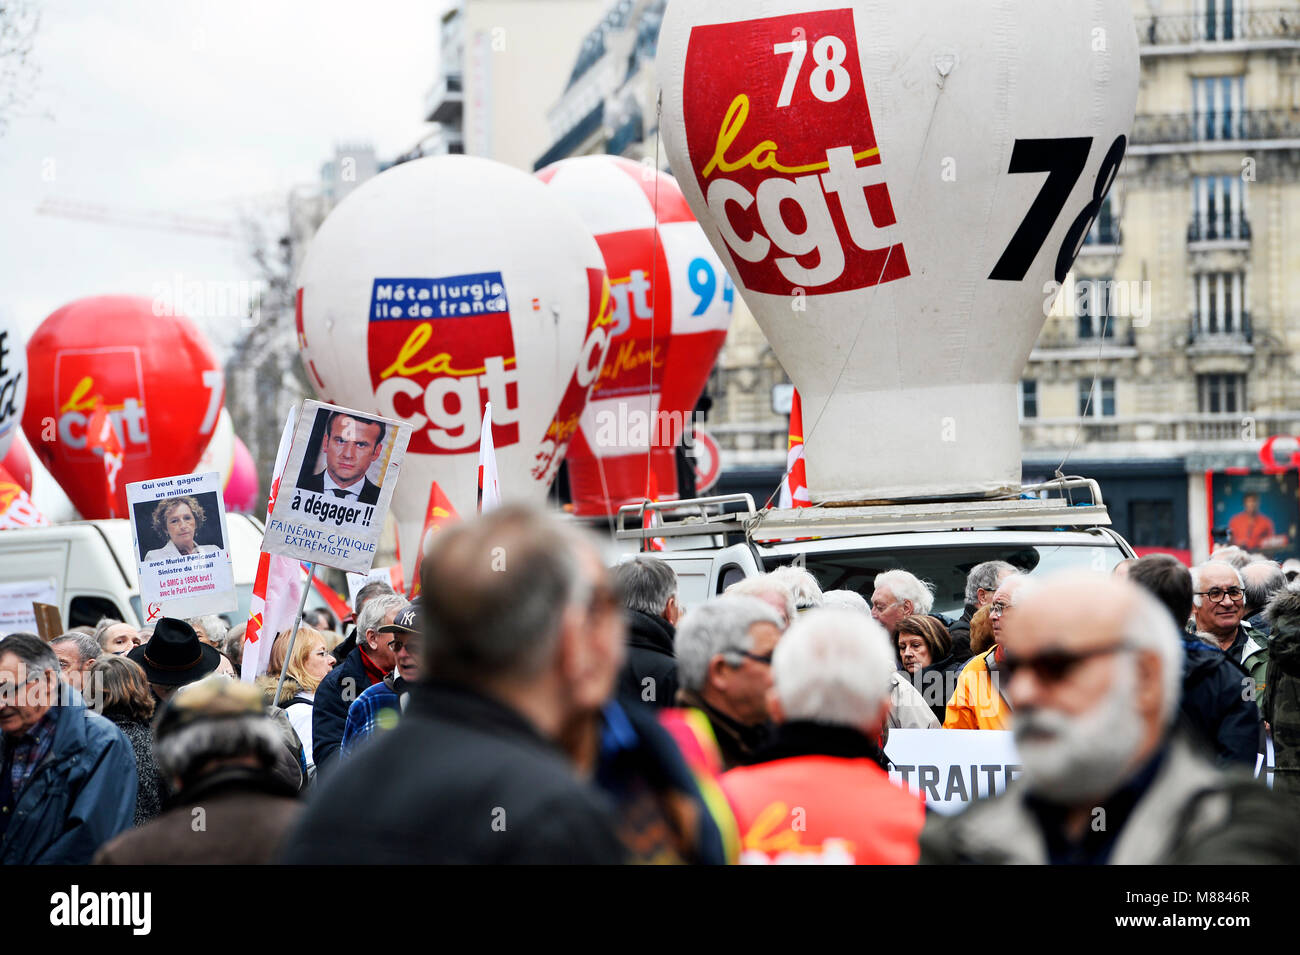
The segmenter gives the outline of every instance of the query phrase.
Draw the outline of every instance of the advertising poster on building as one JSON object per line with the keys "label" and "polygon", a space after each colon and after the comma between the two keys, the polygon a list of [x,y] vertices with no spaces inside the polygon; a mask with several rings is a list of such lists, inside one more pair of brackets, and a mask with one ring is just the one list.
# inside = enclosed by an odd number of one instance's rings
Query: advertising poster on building
{"label": "advertising poster on building", "polygon": [[412,430],[399,421],[307,399],[301,413],[273,511],[264,538],[262,550],[361,574],[369,573]]}
{"label": "advertising poster on building", "polygon": [[125,487],[135,539],[142,607],[146,626],[163,616],[186,618],[235,610],[238,605],[227,533],[221,475],[216,471],[130,483]]}
{"label": "advertising poster on building", "polygon": [[1294,555],[1297,551],[1297,540],[1300,536],[1300,479],[1294,470],[1276,474],[1211,472],[1207,474],[1210,508],[1211,546],[1231,543],[1253,553],[1265,555],[1276,559]]}

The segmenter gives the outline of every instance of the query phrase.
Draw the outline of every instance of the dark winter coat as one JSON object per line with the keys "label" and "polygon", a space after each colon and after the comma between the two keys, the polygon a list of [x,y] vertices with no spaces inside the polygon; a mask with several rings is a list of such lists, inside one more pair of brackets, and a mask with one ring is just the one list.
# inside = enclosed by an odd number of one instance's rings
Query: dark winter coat
{"label": "dark winter coat", "polygon": [[1180,714],[1193,742],[1202,748],[1204,755],[1223,767],[1239,763],[1253,771],[1261,740],[1261,721],[1258,708],[1249,691],[1252,679],[1246,671],[1220,651],[1198,640],[1184,639],[1183,687]]}
{"label": "dark winter coat", "polygon": [[293,864],[339,864],[544,863],[615,864],[624,860],[607,797],[579,779],[564,752],[513,709],[466,686],[435,682],[413,686],[410,703],[399,724],[344,761],[325,781],[289,839],[281,861]]}
{"label": "dark winter coat", "polygon": [[152,822],[121,835],[104,846],[95,857],[95,864],[120,865],[200,864],[258,865],[272,862],[285,834],[303,809],[293,790],[273,772],[246,767],[225,767],[195,781],[167,803],[167,810]]}
{"label": "dark winter coat", "polygon": [[61,683],[62,704],[52,708],[58,719],[52,746],[21,792],[0,848],[0,865],[60,864],[87,865],[100,845],[133,825],[136,804],[137,770],[130,742],[112,722],[87,708],[79,692]]}
{"label": "dark winter coat", "polygon": [[319,685],[314,695],[312,725],[313,760],[318,777],[328,770],[328,766],[338,755],[345,727],[348,708],[372,683],[361,659],[361,651],[357,647],[340,664],[332,668]]}
{"label": "dark winter coat", "polygon": [[138,827],[158,816],[169,791],[169,787],[163,779],[154,759],[153,750],[153,738],[150,725],[146,722],[130,718],[121,713],[105,712],[105,716],[119,728],[130,742],[135,758],[137,773],[137,796],[134,823]]}
{"label": "dark winter coat", "polygon": [[674,652],[675,627],[663,618],[634,610],[627,610],[628,638],[626,660],[618,681],[618,693],[621,698],[638,700],[660,708],[672,707],[678,688],[677,664]]}
{"label": "dark winter coat", "polygon": [[960,618],[947,627],[950,636],[952,640],[952,648],[949,659],[958,665],[958,670],[973,656],[970,634],[970,625],[973,614],[970,608],[966,608]]}
{"label": "dark winter coat", "polygon": [[1274,746],[1274,790],[1288,798],[1294,811],[1300,811],[1300,594],[1289,589],[1279,593],[1269,605],[1268,613],[1272,627],[1271,652],[1266,679],[1269,691],[1264,708],[1264,717],[1271,727]]}
{"label": "dark winter coat", "polygon": [[[1172,741],[1153,779],[1132,807],[1108,857],[1109,864],[1295,864],[1300,861],[1300,819],[1257,781],[1242,773],[1221,771],[1197,754],[1184,740]],[[930,815],[921,839],[922,864],[1047,864],[1048,850],[1042,827],[1028,804],[1024,778],[1014,781],[1001,795],[977,801],[957,816]]]}

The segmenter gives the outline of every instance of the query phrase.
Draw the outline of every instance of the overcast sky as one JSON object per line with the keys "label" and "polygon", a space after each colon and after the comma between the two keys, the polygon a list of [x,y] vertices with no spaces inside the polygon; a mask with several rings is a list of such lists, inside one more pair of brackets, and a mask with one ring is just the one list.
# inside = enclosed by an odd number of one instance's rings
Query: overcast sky
{"label": "overcast sky", "polygon": [[[243,242],[121,227],[35,214],[44,198],[109,205],[128,214],[152,211],[223,220],[257,208],[268,218],[284,206],[290,188],[315,183],[336,142],[373,142],[381,159],[406,150],[430,128],[422,122],[422,102],[437,73],[439,19],[445,0],[44,0],[34,56],[40,68],[36,96],[0,137],[0,305],[28,332],[54,309],[81,296],[108,293],[151,295],[156,284],[176,281],[235,282],[252,277]],[[232,331],[213,328],[214,344],[231,339]]]}

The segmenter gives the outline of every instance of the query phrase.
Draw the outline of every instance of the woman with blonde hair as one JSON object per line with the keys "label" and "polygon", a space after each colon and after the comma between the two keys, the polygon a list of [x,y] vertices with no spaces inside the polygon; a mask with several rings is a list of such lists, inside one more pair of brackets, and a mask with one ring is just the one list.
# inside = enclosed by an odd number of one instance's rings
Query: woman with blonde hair
{"label": "woman with blonde hair", "polygon": [[[291,655],[286,663],[292,630],[284,630],[277,636],[272,646],[267,674],[259,680],[268,705],[274,705],[284,710],[302,744],[309,777],[314,775],[315,768],[312,758],[312,720],[315,690],[336,662],[328,651],[325,639],[319,631],[306,626],[299,626]],[[282,669],[284,673],[284,681],[277,699],[275,692]]]}

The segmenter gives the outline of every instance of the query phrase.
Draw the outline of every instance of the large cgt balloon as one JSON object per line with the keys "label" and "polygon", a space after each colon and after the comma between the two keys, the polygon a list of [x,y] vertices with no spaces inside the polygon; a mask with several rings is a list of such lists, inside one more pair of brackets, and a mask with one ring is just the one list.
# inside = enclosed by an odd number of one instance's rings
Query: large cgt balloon
{"label": "large cgt balloon", "polygon": [[209,343],[189,319],[175,315],[156,315],[150,298],[103,296],[78,300],[57,310],[44,320],[27,344],[30,383],[23,427],[30,444],[85,519],[109,518],[102,458],[87,450],[86,425],[97,400],[104,404],[125,456],[116,484],[116,516],[126,515],[126,483],[192,472],[211,438],[224,395],[223,378]]}
{"label": "large cgt balloon", "polygon": [[492,401],[494,440],[503,499],[541,501],[554,477],[604,359],[609,293],[602,256],[590,232],[561,200],[531,176],[490,160],[454,156],[421,159],[394,167],[359,187],[332,211],[313,240],[301,272],[298,305],[299,335],[304,361],[320,395],[331,402],[408,421],[414,429],[392,504],[403,551],[417,554],[431,482],[436,480],[461,515],[475,512],[479,437],[484,403]]}
{"label": "large cgt balloon", "polygon": [[691,416],[724,341],[734,305],[734,289],[673,178],[636,162],[615,156],[588,156],[559,161],[536,174],[571,206],[593,232],[603,254],[611,286],[613,306],[609,354],[568,452],[570,486],[576,514],[586,516],[605,515],[642,498],[647,492],[647,457],[661,499],[677,498],[675,447],[690,427]]}
{"label": "large cgt balloon", "polygon": [[683,192],[803,399],[808,483],[814,502],[987,494],[1019,486],[1021,460],[1015,387],[1059,283],[1063,281],[1121,165],[1135,108],[1138,77],[1137,41],[1129,0],[1001,2],[883,0],[831,3],[793,0],[671,0],[660,32],[658,60],[666,150]]}

